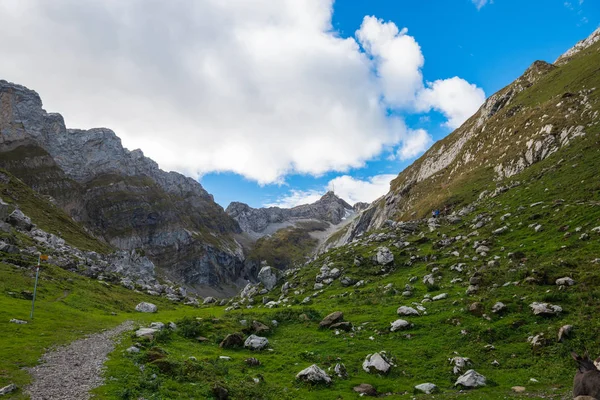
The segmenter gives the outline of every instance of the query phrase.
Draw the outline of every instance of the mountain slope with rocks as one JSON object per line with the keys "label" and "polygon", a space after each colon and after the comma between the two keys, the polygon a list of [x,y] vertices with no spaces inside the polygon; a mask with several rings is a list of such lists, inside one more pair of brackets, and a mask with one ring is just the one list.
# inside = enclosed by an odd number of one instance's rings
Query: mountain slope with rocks
{"label": "mountain slope with rocks", "polygon": [[155,162],[144,156],[140,150],[130,151],[122,147],[120,139],[111,130],[103,128],[84,130],[67,129],[61,115],[43,111],[40,96],[27,88],[0,80],[0,166],[15,175],[39,193],[48,197],[96,236],[115,248],[143,252],[155,263],[160,274],[167,278],[182,282],[196,289],[208,287],[225,290],[233,286],[243,274],[243,249],[233,236],[241,229],[196,181],[177,173],[161,171]]}
{"label": "mountain slope with rocks", "polygon": [[600,60],[600,31],[596,30],[589,38],[579,43],[553,64],[542,61],[535,61],[519,79],[488,98],[478,111],[460,127],[445,138],[437,142],[422,156],[398,175],[391,183],[390,192],[366,210],[346,229],[338,235],[333,245],[349,242],[362,233],[381,227],[388,221],[400,221],[428,215],[434,210],[450,213],[476,199],[490,182],[496,182],[495,187],[489,188],[490,194],[496,195],[508,189],[523,171],[567,146],[575,139],[597,131],[600,112],[600,83],[598,79]]}

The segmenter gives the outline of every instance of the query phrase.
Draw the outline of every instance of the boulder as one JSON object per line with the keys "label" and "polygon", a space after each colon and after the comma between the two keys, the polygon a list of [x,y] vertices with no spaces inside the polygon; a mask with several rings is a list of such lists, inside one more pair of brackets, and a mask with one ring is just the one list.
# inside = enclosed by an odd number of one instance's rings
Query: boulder
{"label": "boulder", "polygon": [[360,396],[377,396],[377,392],[375,388],[372,385],[363,383],[353,388],[353,391],[357,392]]}
{"label": "boulder", "polygon": [[341,311],[337,311],[328,315],[319,323],[319,327],[322,328],[328,328],[332,325],[338,322],[342,322],[343,320],[343,314]]}
{"label": "boulder", "polygon": [[411,307],[407,306],[400,306],[397,310],[397,314],[400,315],[404,316],[415,315],[417,316],[420,315],[418,311],[415,309]]}
{"label": "boulder", "polygon": [[18,229],[29,231],[33,228],[33,224],[30,218],[24,214],[20,209],[16,209],[6,218],[6,222]]}
{"label": "boulder", "polygon": [[414,388],[418,391],[422,392],[426,394],[432,394],[438,391],[438,387],[435,384],[431,383],[424,383],[422,384],[416,385]]}
{"label": "boulder", "polygon": [[357,281],[357,280],[347,276],[345,276],[340,279],[340,281],[341,285],[345,287],[351,286],[355,284]]}
{"label": "boulder", "polygon": [[390,331],[394,332],[396,331],[408,329],[413,326],[412,325],[412,324],[405,320],[401,319],[397,319],[397,320],[391,323],[391,326]]}
{"label": "boulder", "polygon": [[473,388],[487,385],[486,384],[486,378],[482,375],[476,372],[474,369],[469,370],[458,378],[454,385],[456,386],[460,385],[466,388]]}
{"label": "boulder", "polygon": [[438,295],[437,295],[432,298],[433,301],[437,301],[448,298],[448,294],[446,293],[442,293]]}
{"label": "boulder", "polygon": [[552,316],[558,314],[563,311],[560,306],[554,305],[547,303],[543,303],[533,302],[530,306],[534,315],[548,316]]}
{"label": "boulder", "polygon": [[362,365],[363,370],[370,373],[374,373],[375,372],[384,374],[388,373],[392,366],[392,365],[388,360],[384,352],[378,352],[380,353],[369,354],[365,359]]}
{"label": "boulder", "polygon": [[157,312],[157,306],[151,303],[145,302],[140,302],[135,308],[136,311],[146,313],[153,313]]}
{"label": "boulder", "polygon": [[219,347],[224,348],[235,348],[244,346],[244,342],[243,337],[241,333],[234,333],[232,334],[228,334],[222,341],[219,345]]}
{"label": "boulder", "polygon": [[492,308],[492,312],[495,313],[500,313],[504,312],[507,308],[505,304],[501,302],[496,302]]}
{"label": "boulder", "polygon": [[160,330],[153,328],[139,328],[135,333],[136,337],[145,338],[152,340],[154,336]]}
{"label": "boulder", "polygon": [[575,282],[572,278],[568,277],[564,277],[556,280],[556,285],[561,286],[572,286],[576,283]]}
{"label": "boulder", "polygon": [[265,266],[261,268],[258,274],[258,278],[260,282],[264,285],[265,289],[270,291],[276,286],[278,278],[278,271],[274,268],[269,266]]}
{"label": "boulder", "polygon": [[308,383],[317,384],[321,383],[326,384],[330,384],[332,381],[326,372],[320,368],[315,364],[314,364],[301,371],[296,375],[296,379],[301,380]]}
{"label": "boulder", "polygon": [[244,347],[248,348],[252,350],[261,350],[267,347],[269,343],[268,339],[265,337],[261,337],[253,334],[248,337],[244,343]]}
{"label": "boulder", "polygon": [[340,379],[344,379],[348,378],[348,374],[345,365],[342,363],[337,363],[334,368],[335,375],[336,374]]}
{"label": "boulder", "polygon": [[394,259],[394,255],[393,254],[390,250],[389,248],[382,246],[378,248],[377,249],[376,257],[376,262],[380,265],[387,265],[393,263]]}
{"label": "boulder", "polygon": [[10,384],[1,388],[0,389],[0,396],[9,394],[17,390],[17,386],[14,384]]}
{"label": "boulder", "polygon": [[163,330],[165,328],[165,324],[161,322],[153,322],[150,324],[150,328],[156,329],[159,330]]}
{"label": "boulder", "polygon": [[251,324],[246,328],[245,327],[244,332],[249,333],[262,334],[270,331],[270,328],[266,325],[258,321],[254,320],[253,320]]}
{"label": "boulder", "polygon": [[573,328],[573,326],[571,325],[564,325],[559,329],[558,336],[558,341],[562,343],[563,339],[569,336]]}
{"label": "boulder", "polygon": [[203,303],[204,304],[211,304],[216,302],[216,299],[213,297],[209,297],[211,296],[204,298]]}

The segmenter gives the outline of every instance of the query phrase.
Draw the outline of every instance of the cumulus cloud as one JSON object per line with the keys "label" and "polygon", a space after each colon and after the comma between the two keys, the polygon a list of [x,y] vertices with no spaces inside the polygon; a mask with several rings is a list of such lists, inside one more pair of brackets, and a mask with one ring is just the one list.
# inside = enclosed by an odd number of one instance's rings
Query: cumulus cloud
{"label": "cumulus cloud", "polygon": [[448,78],[450,79],[438,80],[428,84],[428,87],[421,91],[418,96],[418,107],[425,111],[434,109],[442,113],[448,118],[447,125],[452,128],[457,128],[472,115],[474,114],[485,100],[485,94],[483,90],[459,77]]}
{"label": "cumulus cloud", "polygon": [[425,130],[421,129],[417,129],[410,132],[405,139],[404,146],[398,149],[397,156],[400,159],[404,161],[405,160],[413,158],[419,155],[429,148],[433,142],[432,137]]}
{"label": "cumulus cloud", "polygon": [[313,203],[320,199],[327,191],[333,190],[337,196],[343,199],[352,205],[358,202],[365,202],[369,203],[386,194],[389,190],[390,181],[397,176],[389,173],[370,177],[364,180],[358,179],[348,175],[339,176],[329,181],[327,185],[320,190],[292,190],[284,196],[280,197],[277,201],[265,204],[265,207],[275,206],[285,208],[290,208],[300,205]]}
{"label": "cumulus cloud", "polygon": [[211,172],[232,171],[263,184],[283,181],[288,173],[319,175],[329,171],[347,171],[362,165],[385,150],[400,151],[413,147],[410,131],[395,109],[415,110],[418,93],[423,90],[423,56],[416,40],[393,23],[366,16],[355,37],[342,38],[332,27],[333,0],[186,1],[106,0],[5,0],[0,3],[0,55],[0,77],[34,88],[41,94],[46,109],[64,114],[68,127],[87,128],[102,126],[114,129],[128,148],[140,148],[163,168],[195,176]]}
{"label": "cumulus cloud", "polygon": [[488,4],[492,4],[493,2],[493,0],[471,0],[472,2],[476,7],[479,10],[483,7]]}

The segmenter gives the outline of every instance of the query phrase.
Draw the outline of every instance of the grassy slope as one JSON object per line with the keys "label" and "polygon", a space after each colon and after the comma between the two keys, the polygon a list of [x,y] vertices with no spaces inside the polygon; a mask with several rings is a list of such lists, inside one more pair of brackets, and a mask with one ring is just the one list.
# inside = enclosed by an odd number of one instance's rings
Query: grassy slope
{"label": "grassy slope", "polygon": [[[217,322],[204,318],[199,333],[211,339],[204,344],[176,335],[158,345],[168,352],[170,372],[160,372],[159,366],[147,363],[143,374],[136,365],[144,363],[146,355],[128,356],[121,351],[134,341],[126,340],[109,363],[109,384],[98,391],[99,398],[211,398],[210,389],[215,381],[230,389],[232,398],[283,399],[349,399],[359,397],[351,391],[354,385],[365,382],[373,384],[380,392],[395,393],[390,398],[411,398],[414,385],[428,381],[436,383],[442,391],[442,398],[492,399],[542,396],[560,398],[570,392],[574,366],[568,351],[589,349],[595,357],[600,350],[599,321],[594,316],[600,307],[600,271],[592,261],[600,256],[600,233],[588,233],[600,223],[600,187],[596,175],[600,167],[599,135],[597,130],[515,177],[522,184],[494,198],[485,199],[463,222],[453,225],[444,223],[438,232],[403,238],[412,244],[402,251],[391,245],[395,240],[345,246],[326,253],[291,279],[306,293],[290,296],[292,307],[279,310],[259,308],[229,312]],[[216,344],[227,334],[241,329],[240,319],[278,320],[280,324],[269,337],[273,351],[256,353],[245,350],[221,350]],[[337,280],[307,306],[298,305],[302,299],[313,292],[314,277],[327,259],[352,277],[367,280],[362,288],[343,288]],[[313,363],[325,368],[333,366],[338,359],[345,363],[350,375],[349,380],[335,380],[331,387],[312,387],[295,382],[294,374]],[[488,377],[488,386],[461,394],[453,386],[455,378],[448,361],[456,353],[472,359],[476,370]],[[427,316],[408,318],[416,326],[408,332],[389,333],[389,324],[396,319],[396,307],[421,300],[425,294],[435,295],[448,292],[448,299],[426,304]],[[386,377],[366,374],[361,368],[365,355],[384,349],[394,356],[398,366]],[[487,213],[492,219],[468,244],[462,240],[444,249],[434,249],[432,244],[443,234],[453,236],[471,234],[472,219],[479,213]],[[319,331],[319,319],[334,310],[342,310],[347,320],[363,328],[351,334]],[[406,299],[400,294],[411,276],[422,277],[434,267],[441,268],[441,281],[432,289],[428,289],[418,280],[412,298]],[[379,245],[388,245],[396,255],[393,272],[385,275],[369,260]],[[561,305],[564,311],[559,317],[547,318],[533,316],[529,308],[532,301],[545,301]],[[460,277],[466,282],[476,269],[482,274],[482,289],[475,295],[465,296],[466,283],[450,284],[453,278]],[[486,258],[475,261],[464,259],[463,255],[474,256],[473,241],[487,239],[492,251]],[[482,302],[491,320],[472,315],[465,310],[474,301]],[[564,324],[575,325],[573,335],[563,343],[556,342],[557,330]],[[543,332],[548,340],[548,346],[533,350],[526,338]],[[563,291],[554,285],[555,278],[572,276],[578,284]],[[508,312],[501,317],[490,312],[497,300],[508,305]],[[216,315],[221,308],[210,308],[186,313],[193,317],[205,317],[207,312]],[[263,363],[261,367],[247,367],[242,360],[253,355]],[[491,231],[508,223],[511,231],[497,237]],[[468,272],[458,273],[449,269],[458,262],[465,262]],[[520,396],[509,389],[516,385],[526,386],[528,391]],[[494,256],[500,257],[498,267],[483,267]],[[537,233],[528,225],[535,222],[545,228]],[[558,228],[565,225],[572,235],[566,238]],[[261,375],[265,383],[254,384],[250,379]],[[399,293],[382,290],[390,282]],[[509,252],[522,252],[516,260],[508,257]],[[583,231],[590,234],[590,240],[578,239]],[[361,266],[353,266],[355,256],[363,259]],[[220,355],[232,356],[232,361],[217,360]],[[536,277],[537,283],[525,283],[526,277]],[[499,220],[507,211],[513,214],[505,221]],[[309,322],[298,318],[301,313],[308,314]],[[494,344],[495,350],[484,350],[486,344]],[[462,254],[459,259],[449,253],[455,250]],[[280,292],[276,289],[268,297],[277,298]],[[501,363],[497,368],[491,364],[494,359]],[[508,281],[520,284],[502,287]],[[540,383],[530,383],[529,378],[536,378]],[[545,202],[535,207],[529,205],[539,201]],[[198,361],[187,361],[190,356],[196,357]],[[263,304],[259,295],[255,304]]]}

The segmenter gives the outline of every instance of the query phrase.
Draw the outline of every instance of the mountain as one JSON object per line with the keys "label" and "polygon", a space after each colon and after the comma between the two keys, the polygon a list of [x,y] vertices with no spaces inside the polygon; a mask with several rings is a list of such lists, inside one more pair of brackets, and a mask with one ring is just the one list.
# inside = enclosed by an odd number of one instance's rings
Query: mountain
{"label": "mountain", "polygon": [[457,211],[459,207],[475,200],[490,182],[496,183],[488,195],[494,196],[517,184],[519,174],[570,144],[574,140],[597,129],[599,109],[598,102],[600,82],[598,82],[600,60],[599,51],[600,28],[588,38],[580,42],[552,64],[537,60],[514,82],[488,98],[478,111],[459,128],[435,144],[422,156],[398,175],[391,183],[390,192],[374,203],[335,237],[335,245],[346,243],[367,231],[383,227],[389,221],[402,221],[426,216],[436,209],[450,213]]}
{"label": "mountain", "polygon": [[177,173],[161,171],[155,162],[144,156],[140,150],[129,151],[123,147],[120,140],[113,131],[103,128],[84,130],[67,129],[61,115],[46,112],[37,93],[22,86],[0,80],[0,166],[22,180],[37,192],[47,196],[93,234],[115,248],[125,250],[137,250],[147,255],[156,265],[160,275],[189,285],[198,289],[208,286],[224,290],[243,275],[243,249],[233,236],[241,231],[237,223],[229,217],[197,181]]}
{"label": "mountain", "polygon": [[281,269],[287,268],[295,264],[302,264],[314,253],[322,242],[341,227],[352,221],[358,211],[364,207],[364,203],[358,203],[354,207],[336,195],[333,191],[329,191],[317,201],[311,204],[301,205],[291,208],[270,207],[266,208],[253,208],[244,203],[233,202],[227,207],[226,211],[239,225],[249,240],[248,246],[250,250],[247,257],[247,267],[257,272],[258,267],[262,261]]}

